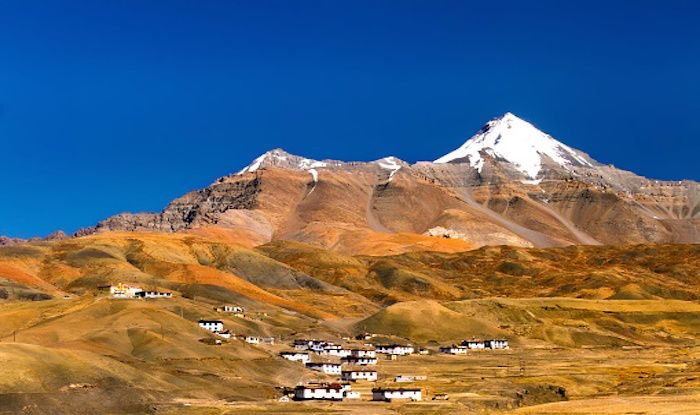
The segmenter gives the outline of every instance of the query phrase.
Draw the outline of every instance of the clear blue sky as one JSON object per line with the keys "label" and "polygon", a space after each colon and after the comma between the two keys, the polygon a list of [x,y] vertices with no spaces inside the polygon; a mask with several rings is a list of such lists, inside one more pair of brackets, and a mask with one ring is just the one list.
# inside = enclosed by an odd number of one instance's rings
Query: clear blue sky
{"label": "clear blue sky", "polygon": [[268,149],[278,147],[309,157],[367,161],[391,154],[408,161],[432,160],[458,146],[487,120],[510,110],[570,145],[590,153],[594,158],[656,179],[700,179],[700,126],[700,7],[696,1],[369,1],[93,1],[0,1],[0,234],[21,237],[44,235],[58,228],[71,232],[122,211],[159,211],[173,198],[237,170]]}

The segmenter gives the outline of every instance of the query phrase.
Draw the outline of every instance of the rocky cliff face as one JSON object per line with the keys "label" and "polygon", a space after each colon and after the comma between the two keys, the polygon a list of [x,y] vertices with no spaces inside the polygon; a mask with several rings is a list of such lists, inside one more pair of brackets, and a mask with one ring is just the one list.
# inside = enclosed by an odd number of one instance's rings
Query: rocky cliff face
{"label": "rocky cliff face", "polygon": [[174,232],[195,227],[216,224],[220,215],[230,210],[249,210],[255,208],[256,195],[259,191],[260,181],[259,174],[235,175],[219,179],[214,183],[203,189],[194,191],[174,200],[160,213],[122,213],[109,218],[97,224],[94,228],[81,230],[79,234],[87,234],[102,230],[151,231]]}
{"label": "rocky cliff face", "polygon": [[277,239],[290,239],[313,243],[329,248],[351,251],[361,243],[386,241],[388,235],[422,235],[426,238],[461,239],[476,246],[498,244],[525,246],[555,246],[571,244],[624,244],[648,242],[700,242],[700,184],[690,181],[673,182],[652,180],[596,162],[583,152],[568,147],[510,113],[488,123],[460,148],[433,162],[406,163],[393,157],[367,162],[319,161],[293,155],[278,149],[265,153],[239,172],[219,179],[206,188],[191,192],[173,201],[160,213],[126,213],[114,216],[78,233],[82,235],[104,230],[153,231],[171,232],[214,228],[234,232],[237,238],[251,238],[259,243]]}

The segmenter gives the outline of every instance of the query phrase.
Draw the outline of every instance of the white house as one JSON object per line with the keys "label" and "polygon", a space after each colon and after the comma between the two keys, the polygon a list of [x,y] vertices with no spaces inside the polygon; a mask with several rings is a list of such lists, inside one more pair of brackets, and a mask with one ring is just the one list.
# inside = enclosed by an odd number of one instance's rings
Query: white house
{"label": "white house", "polygon": [[232,337],[232,333],[228,330],[224,330],[226,331],[215,332],[216,335],[226,339],[230,339]]}
{"label": "white house", "polygon": [[199,326],[209,331],[216,333],[223,331],[223,322],[218,320],[206,320],[202,319],[204,320],[199,320]]}
{"label": "white house", "polygon": [[346,392],[340,384],[320,384],[318,385],[297,386],[294,391],[294,400],[342,400]]}
{"label": "white house", "polygon": [[345,381],[356,381],[360,380],[371,381],[377,381],[377,372],[374,370],[370,370],[358,369],[356,370],[346,370],[342,371],[341,375],[341,379]]}
{"label": "white house", "polygon": [[480,340],[466,340],[462,342],[462,346],[464,346],[471,350],[477,350],[484,349],[485,347],[484,341]]}
{"label": "white house", "polygon": [[309,362],[310,358],[308,353],[300,352],[281,352],[280,355],[284,358],[291,361],[299,361],[305,364],[305,363]]}
{"label": "white house", "polygon": [[[309,349],[319,353],[329,348],[337,346],[333,344],[335,343],[318,340],[311,340],[309,343]],[[338,347],[342,349],[341,345],[336,347]]]}
{"label": "white house", "polygon": [[372,391],[372,401],[410,400],[413,401],[420,401],[422,398],[422,392],[420,388],[394,388],[390,389],[380,388],[374,388]]}
{"label": "white house", "polygon": [[244,308],[240,306],[234,305],[225,305],[220,308],[221,311],[225,312],[234,313],[238,313],[243,314],[244,312]]}
{"label": "white house", "polygon": [[389,345],[378,345],[375,347],[376,353],[392,355],[409,355],[414,353],[414,347],[410,345],[387,344]]}
{"label": "white house", "polygon": [[142,291],[142,289],[138,287],[132,287],[125,284],[120,283],[115,286],[110,286],[110,295],[114,298],[134,298],[138,293]]}
{"label": "white house", "polygon": [[246,343],[253,344],[259,344],[261,341],[262,340],[258,337],[252,336],[245,336],[244,340]]}
{"label": "white house", "polygon": [[345,357],[350,355],[350,350],[347,350],[342,347],[343,346],[331,344],[325,344],[322,349],[317,352],[321,355],[332,356]]}
{"label": "white house", "polygon": [[507,349],[509,348],[508,343],[508,341],[504,339],[495,339],[491,340],[484,340],[485,346],[486,348],[491,349]]}
{"label": "white house", "polygon": [[135,297],[142,298],[170,298],[172,297],[172,293],[168,292],[154,291],[140,291],[135,294]]}
{"label": "white house", "polygon": [[469,349],[465,346],[452,345],[450,346],[446,346],[440,347],[439,351],[442,353],[446,354],[457,355],[466,355],[468,350]]}
{"label": "white house", "polygon": [[319,371],[327,374],[331,374],[340,375],[341,373],[341,369],[342,365],[333,363],[309,363],[311,362],[305,364],[306,368],[312,370]]}
{"label": "white house", "polygon": [[351,349],[350,352],[350,356],[357,357],[364,357],[375,358],[376,356],[376,351],[374,350],[358,349]]}
{"label": "white house", "polygon": [[504,339],[492,339],[488,340],[464,340],[461,344],[471,350],[496,349],[509,349],[508,341]]}
{"label": "white house", "polygon": [[293,347],[297,350],[309,350],[313,340],[303,339],[295,339],[292,344]]}
{"label": "white house", "polygon": [[357,391],[345,391],[344,394],[344,398],[347,399],[351,399],[355,400],[357,399],[361,399],[361,393]]}
{"label": "white house", "polygon": [[349,356],[341,358],[341,363],[352,365],[367,366],[372,365],[376,365],[378,360],[376,357],[360,357]]}

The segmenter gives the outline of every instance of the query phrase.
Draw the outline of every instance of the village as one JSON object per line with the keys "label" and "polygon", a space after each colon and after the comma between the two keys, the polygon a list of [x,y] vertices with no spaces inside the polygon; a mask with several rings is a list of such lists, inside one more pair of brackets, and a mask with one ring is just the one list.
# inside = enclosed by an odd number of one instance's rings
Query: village
{"label": "village", "polygon": [[[361,393],[351,390],[354,383],[363,382],[376,384],[380,379],[376,367],[384,360],[394,361],[409,355],[427,355],[431,352],[425,348],[416,349],[412,344],[363,343],[361,347],[345,347],[329,341],[310,339],[296,339],[290,344],[295,350],[279,353],[283,358],[303,363],[307,369],[338,377],[336,382],[312,382],[292,388],[283,388],[283,400],[289,399],[298,401],[313,400],[327,400],[338,401],[363,399]],[[377,386],[372,388],[369,400],[386,402],[401,401],[420,401],[426,398],[423,388],[419,386],[397,386]],[[438,349],[439,353],[447,355],[464,355],[469,350],[485,350],[508,349],[508,341],[504,339],[493,339],[491,340],[465,340],[459,345],[443,346]],[[384,384],[400,384],[421,382],[427,380],[427,376],[415,375],[399,375],[391,379],[382,379]],[[449,400],[448,394],[436,392],[432,394],[431,400]],[[354,340],[367,340],[373,338],[372,334],[360,334]]]}
{"label": "village", "polygon": [[[448,400],[450,395],[435,391],[429,397],[419,383],[427,380],[427,376],[406,374],[398,375],[391,378],[381,378],[376,368],[384,361],[394,361],[410,355],[425,356],[435,352],[447,356],[463,356],[472,351],[501,350],[510,349],[507,339],[466,339],[458,344],[443,345],[432,351],[426,348],[417,348],[410,344],[371,342],[376,335],[369,333],[362,333],[353,338],[343,337],[345,345],[326,340],[298,338],[289,343],[291,350],[282,351],[278,354],[280,358],[299,363],[308,371],[322,374],[326,379],[307,382],[292,387],[280,385],[278,402],[305,401],[354,401],[363,400],[387,402],[401,401]],[[236,340],[255,346],[276,345],[276,338],[246,334],[234,333],[225,327],[224,321],[217,318],[201,318],[198,322],[198,327],[216,337],[206,337],[199,340],[209,345],[222,346],[226,342]],[[115,299],[172,299],[172,292],[146,290],[120,283],[109,287],[111,297]],[[213,312],[239,318],[247,318],[244,306],[227,304],[214,307]],[[352,385],[361,383],[372,386],[369,394],[353,390]]]}

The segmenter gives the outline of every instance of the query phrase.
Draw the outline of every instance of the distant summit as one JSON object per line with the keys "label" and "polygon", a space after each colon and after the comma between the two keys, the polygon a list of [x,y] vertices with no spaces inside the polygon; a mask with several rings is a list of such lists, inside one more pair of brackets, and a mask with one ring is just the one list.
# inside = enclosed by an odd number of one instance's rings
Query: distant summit
{"label": "distant summit", "polygon": [[331,160],[321,161],[311,159],[291,154],[280,148],[276,148],[263,154],[254,160],[247,166],[237,173],[240,174],[253,172],[261,168],[273,166],[278,167],[303,170],[324,167],[340,164],[340,162]]}
{"label": "distant summit", "polygon": [[536,179],[543,166],[543,157],[546,157],[557,165],[565,169],[570,169],[575,166],[580,167],[584,166],[593,167],[593,165],[584,154],[567,146],[541,131],[534,126],[511,113],[507,112],[502,117],[494,119],[486,124],[473,136],[457,149],[437,159],[434,163],[467,162],[481,173],[484,165],[484,156],[488,155],[494,158],[503,160],[513,165],[515,169],[521,172],[531,179]]}

